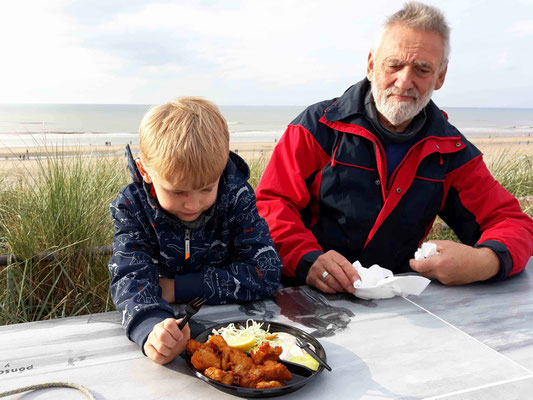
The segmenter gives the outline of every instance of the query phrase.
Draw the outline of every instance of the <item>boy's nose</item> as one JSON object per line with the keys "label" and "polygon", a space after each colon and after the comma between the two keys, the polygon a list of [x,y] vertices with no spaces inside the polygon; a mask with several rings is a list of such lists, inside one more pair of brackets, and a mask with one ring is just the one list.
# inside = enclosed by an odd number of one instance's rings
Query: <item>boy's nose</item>
{"label": "boy's nose", "polygon": [[194,196],[189,196],[189,197],[184,203],[184,208],[190,211],[195,211],[200,207],[200,203],[198,199]]}

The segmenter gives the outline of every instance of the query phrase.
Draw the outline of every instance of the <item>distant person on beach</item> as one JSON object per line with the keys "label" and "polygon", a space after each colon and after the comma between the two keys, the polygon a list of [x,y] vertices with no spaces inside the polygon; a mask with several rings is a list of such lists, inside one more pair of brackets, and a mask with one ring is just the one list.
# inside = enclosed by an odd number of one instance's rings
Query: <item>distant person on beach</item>
{"label": "distant person on beach", "polygon": [[[283,262],[283,275],[295,284],[309,284],[325,292],[354,292],[353,282],[360,279],[351,264],[358,259],[365,268],[377,264],[396,273],[415,271],[446,284],[455,285],[487,280],[500,280],[522,271],[531,256],[533,247],[533,221],[520,210],[519,203],[490,174],[479,151],[447,120],[447,116],[430,100],[433,92],[444,85],[450,51],[449,28],[440,9],[412,1],[387,19],[368,57],[366,78],[346,90],[340,97],[314,104],[305,110],[290,124],[277,146],[256,190],[259,212],[268,222],[272,236]],[[438,255],[420,260],[413,259],[414,254],[429,232],[438,215],[454,230],[462,243],[436,240]]]}
{"label": "distant person on beach", "polygon": [[140,128],[140,159],[135,162],[128,145],[127,150],[133,182],[122,189],[111,205],[110,210],[116,229],[109,268],[111,275],[111,294],[116,307],[122,314],[127,336],[141,347],[146,355],[156,363],[167,364],[183,351],[190,332],[188,325],[180,332],[171,303],[185,303],[198,296],[206,298],[210,304],[250,301],[270,297],[278,289],[281,273],[281,261],[275,249],[265,220],[258,215],[253,189],[248,184],[249,168],[243,159],[229,151],[229,134],[226,122],[214,103],[198,98],[184,97],[151,109],[143,118]]}

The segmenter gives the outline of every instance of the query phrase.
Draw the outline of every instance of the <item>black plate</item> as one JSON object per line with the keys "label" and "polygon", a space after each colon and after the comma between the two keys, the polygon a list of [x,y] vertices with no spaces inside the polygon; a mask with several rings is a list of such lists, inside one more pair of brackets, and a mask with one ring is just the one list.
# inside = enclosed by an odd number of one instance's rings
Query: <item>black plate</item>
{"label": "black plate", "polygon": [[[281,396],[296,391],[308,383],[321,373],[324,368],[321,364],[316,372],[301,365],[285,361],[281,361],[289,370],[293,377],[285,386],[277,388],[263,389],[253,389],[224,384],[211,379],[205,376],[192,365],[190,356],[186,354],[185,358],[189,367],[196,376],[219,390],[239,397],[252,398],[263,398]],[[299,329],[285,324],[270,321],[256,320],[259,323],[263,323],[262,329],[266,329],[270,325],[269,332],[285,332],[297,337],[299,337],[311,344],[314,348],[317,354],[327,361],[325,351],[321,344],[314,337]],[[233,323],[237,326],[246,326],[246,320],[235,320],[215,325],[202,332],[194,339],[200,342],[206,342],[213,329],[219,329]]]}

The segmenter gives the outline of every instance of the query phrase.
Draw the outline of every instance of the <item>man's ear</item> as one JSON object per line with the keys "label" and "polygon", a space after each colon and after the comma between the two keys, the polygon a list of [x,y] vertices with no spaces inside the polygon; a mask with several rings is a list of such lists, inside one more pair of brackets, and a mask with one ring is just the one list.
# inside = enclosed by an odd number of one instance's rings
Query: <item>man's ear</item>
{"label": "man's ear", "polygon": [[152,182],[152,180],[145,168],[141,160],[139,158],[137,161],[136,159],[136,164],[143,179],[146,183],[151,184]]}
{"label": "man's ear", "polygon": [[367,66],[367,70],[366,75],[368,80],[371,82],[374,74],[374,55],[372,50],[371,50],[368,55]]}
{"label": "man's ear", "polygon": [[436,90],[440,89],[443,85],[444,83],[447,70],[447,64],[446,67],[440,72],[439,73],[436,84],[435,85],[435,90]]}

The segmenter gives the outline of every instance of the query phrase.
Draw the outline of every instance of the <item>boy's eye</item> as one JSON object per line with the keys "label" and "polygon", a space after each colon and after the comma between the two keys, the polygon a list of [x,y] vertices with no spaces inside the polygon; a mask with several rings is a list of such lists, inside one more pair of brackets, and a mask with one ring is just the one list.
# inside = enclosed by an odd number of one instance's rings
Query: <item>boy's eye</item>
{"label": "boy's eye", "polygon": [[210,188],[206,188],[202,189],[202,193],[203,192],[207,193],[212,192],[213,188],[214,187],[208,187]]}

